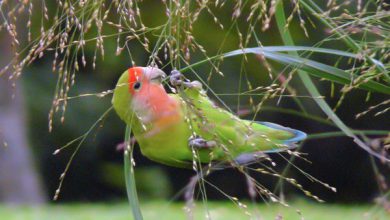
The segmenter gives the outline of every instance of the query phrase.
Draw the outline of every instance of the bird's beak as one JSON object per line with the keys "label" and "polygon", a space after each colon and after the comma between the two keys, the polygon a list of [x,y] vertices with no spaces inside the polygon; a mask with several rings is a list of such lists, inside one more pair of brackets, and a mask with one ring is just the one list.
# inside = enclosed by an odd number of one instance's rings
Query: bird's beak
{"label": "bird's beak", "polygon": [[162,80],[166,77],[166,75],[163,71],[156,67],[144,67],[144,73],[147,78],[151,81],[160,82],[161,84]]}

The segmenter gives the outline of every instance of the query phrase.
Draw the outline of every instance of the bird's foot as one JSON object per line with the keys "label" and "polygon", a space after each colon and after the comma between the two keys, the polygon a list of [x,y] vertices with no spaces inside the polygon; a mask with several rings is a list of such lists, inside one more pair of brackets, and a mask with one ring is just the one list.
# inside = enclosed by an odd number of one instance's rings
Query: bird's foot
{"label": "bird's foot", "polygon": [[190,147],[192,148],[199,149],[209,149],[215,147],[217,145],[216,141],[208,141],[202,138],[198,137],[191,137],[188,142]]}
{"label": "bird's foot", "polygon": [[234,161],[236,164],[241,166],[248,165],[258,162],[259,162],[265,159],[269,158],[270,157],[266,154],[262,152],[255,152],[253,153],[245,153],[241,154],[234,159]]}
{"label": "bird's foot", "polygon": [[201,90],[202,88],[202,84],[198,81],[189,81],[186,79],[185,78],[181,72],[177,70],[172,70],[170,76],[170,82],[172,86],[177,87],[183,86],[186,88],[193,88]]}
{"label": "bird's foot", "polygon": [[170,76],[170,82],[172,86],[180,86],[184,83],[184,79],[185,80],[183,75],[177,70],[172,70]]}
{"label": "bird's foot", "polygon": [[[120,151],[121,152],[125,151],[128,146],[127,146],[126,142],[122,142],[116,145],[116,151]],[[136,137],[131,137],[130,142],[130,144],[129,142],[130,146],[132,146],[137,142],[135,138]]]}

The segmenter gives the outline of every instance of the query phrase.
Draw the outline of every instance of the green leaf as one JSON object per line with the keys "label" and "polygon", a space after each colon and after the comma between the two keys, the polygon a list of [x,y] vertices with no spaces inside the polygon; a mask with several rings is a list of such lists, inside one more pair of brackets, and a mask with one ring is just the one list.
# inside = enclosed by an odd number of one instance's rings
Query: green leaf
{"label": "green leaf", "polygon": [[[308,59],[297,56],[280,53],[273,51],[294,51],[294,52],[303,50],[308,51],[325,53],[349,57],[355,58],[359,57],[357,55],[346,52],[335,50],[321,48],[305,47],[281,46],[265,47],[245,48],[233,51],[223,54],[223,57],[228,57],[245,54],[251,53],[261,55],[267,58],[278,62],[284,64],[295,67],[301,70],[304,70],[310,74],[314,76],[322,78],[338,83],[345,85],[348,85],[352,83],[353,78],[357,78],[357,77],[341,69],[332,66]],[[359,88],[364,89],[373,92],[377,92],[386,94],[390,94],[390,87],[377,82],[373,80],[369,80],[356,86]],[[381,65],[384,65],[376,60],[375,62]]]}
{"label": "green leaf", "polygon": [[[332,110],[325,100],[321,99],[313,99],[322,110],[338,127],[347,136],[352,138],[356,144],[370,154],[378,158],[382,159],[386,161],[390,161],[389,159],[374,151],[358,137],[354,134],[352,130],[346,125],[344,123]],[[283,40],[285,44],[294,45],[294,42],[292,38],[288,29],[285,29],[286,25],[286,20],[283,5],[283,1],[278,1],[276,8],[275,15],[276,20],[279,31]],[[312,97],[318,97],[321,95],[317,89],[307,73],[301,70],[298,70],[298,74],[302,81],[304,85]],[[292,54],[298,56],[297,52],[289,52]]]}
{"label": "green leaf", "polygon": [[[347,52],[332,49],[300,46],[266,46],[262,47],[245,48],[232,51],[212,57],[208,59],[197,62],[180,70],[183,72],[196,66],[207,62],[211,60],[219,59],[251,53],[261,55],[271,60],[303,70],[312,75],[317,77],[322,78],[344,85],[351,85],[352,81],[358,77],[339,68],[325,64],[309,59],[300,57],[296,52],[299,51],[304,51],[322,53],[358,59],[362,58],[359,55]],[[386,94],[390,94],[390,87],[381,83],[375,81],[371,79],[365,82],[361,82],[355,87],[372,92],[376,92]],[[378,66],[384,67],[383,63],[377,60],[373,59],[371,60]],[[281,53],[279,52],[294,52],[294,55]]]}
{"label": "green leaf", "polygon": [[[324,12],[316,3],[311,0],[303,0],[299,2],[301,3],[306,10],[310,11],[313,15],[317,15],[316,17],[325,25],[332,29],[348,46],[350,48],[354,51],[361,51],[363,50],[360,45],[351,38],[348,33],[346,33],[342,30],[338,29],[336,24],[326,16],[321,16],[319,15],[324,14]],[[375,65],[376,69],[382,72],[383,72],[386,82],[390,83],[390,76],[384,65]],[[368,61],[373,64],[376,64],[376,60],[371,57],[365,54],[363,54]]]}
{"label": "green leaf", "polygon": [[134,173],[134,166],[132,162],[133,156],[133,147],[130,143],[131,131],[131,126],[127,124],[125,134],[125,144],[126,146],[124,152],[124,171],[126,186],[127,194],[130,206],[131,207],[133,216],[135,220],[143,220],[142,214],[138,198]]}

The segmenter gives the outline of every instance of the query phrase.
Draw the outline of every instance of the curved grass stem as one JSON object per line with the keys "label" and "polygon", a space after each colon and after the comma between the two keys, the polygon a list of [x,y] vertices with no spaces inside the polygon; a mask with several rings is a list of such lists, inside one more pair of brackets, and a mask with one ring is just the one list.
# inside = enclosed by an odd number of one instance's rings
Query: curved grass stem
{"label": "curved grass stem", "polygon": [[133,154],[134,144],[131,144],[130,140],[131,134],[131,126],[127,124],[126,128],[125,137],[125,143],[126,145],[124,153],[124,171],[125,179],[127,194],[130,206],[131,207],[133,216],[135,220],[143,220],[142,212],[141,211],[137,193],[134,171]]}
{"label": "curved grass stem", "polygon": [[[321,99],[313,99],[321,109],[329,118],[331,120],[338,126],[340,130],[344,132],[347,136],[352,138],[356,144],[370,154],[389,163],[390,159],[385,157],[374,151],[358,137],[354,134],[350,128],[335,114],[325,100]],[[283,1],[278,1],[276,8],[275,15],[276,20],[279,31],[281,34],[282,39],[285,45],[289,45],[294,46],[294,42],[290,33],[288,29],[286,29],[286,21],[283,3]],[[318,90],[315,85],[306,71],[299,69],[298,72],[299,77],[311,96],[313,97],[317,97],[321,96]],[[298,52],[294,51],[288,53],[292,55],[298,56]]]}

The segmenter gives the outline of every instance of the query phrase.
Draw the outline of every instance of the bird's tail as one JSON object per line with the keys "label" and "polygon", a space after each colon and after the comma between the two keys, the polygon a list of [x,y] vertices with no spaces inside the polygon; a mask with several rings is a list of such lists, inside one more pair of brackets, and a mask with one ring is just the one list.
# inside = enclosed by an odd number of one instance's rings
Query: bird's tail
{"label": "bird's tail", "polygon": [[273,129],[279,130],[286,131],[293,134],[293,137],[290,138],[285,140],[284,141],[283,143],[287,145],[293,145],[298,142],[303,140],[306,139],[307,135],[306,133],[298,130],[287,127],[282,126],[274,123],[268,122],[257,122],[260,124]]}
{"label": "bird's tail", "polygon": [[291,133],[295,136],[284,141],[285,144],[289,144],[298,142],[303,140],[306,139],[307,135],[306,133],[298,130],[287,127],[282,126],[274,123],[268,122],[257,122],[259,123],[270,128],[280,130],[286,131]]}

